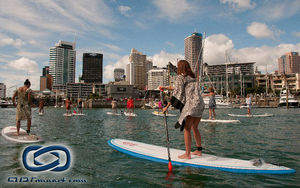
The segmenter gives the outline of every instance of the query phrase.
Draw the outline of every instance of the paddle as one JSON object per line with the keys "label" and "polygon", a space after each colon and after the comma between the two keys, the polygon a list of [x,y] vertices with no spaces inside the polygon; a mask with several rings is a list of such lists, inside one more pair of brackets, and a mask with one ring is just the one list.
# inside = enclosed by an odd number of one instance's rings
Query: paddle
{"label": "paddle", "polygon": [[[169,142],[168,129],[166,117],[166,113],[164,113],[164,121],[166,136],[167,147],[168,157],[168,166],[169,172],[172,172],[172,166],[170,154]],[[164,104],[163,101],[163,89],[162,87],[160,93],[161,103]]]}

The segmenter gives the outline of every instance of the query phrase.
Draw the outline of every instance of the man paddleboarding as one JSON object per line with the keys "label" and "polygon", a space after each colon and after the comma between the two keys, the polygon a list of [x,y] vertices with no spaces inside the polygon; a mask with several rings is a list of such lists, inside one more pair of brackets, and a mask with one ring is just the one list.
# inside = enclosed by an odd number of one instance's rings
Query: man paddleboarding
{"label": "man paddleboarding", "polygon": [[72,105],[70,98],[71,97],[68,97],[65,102],[66,108],[66,114],[69,115],[67,114],[72,114],[71,109],[71,103]]}
{"label": "man paddleboarding", "polygon": [[248,116],[251,116],[251,104],[252,102],[251,97],[248,93],[247,95],[246,102],[248,112]]}
{"label": "man paddleboarding", "polygon": [[44,99],[41,98],[39,102],[39,113],[42,113],[43,115],[44,111]]}
{"label": "man paddleboarding", "polygon": [[24,83],[24,86],[17,89],[14,94],[12,100],[15,107],[16,103],[16,96],[17,98],[16,117],[16,125],[17,131],[16,136],[19,136],[20,128],[21,124],[21,120],[27,120],[27,129],[26,131],[28,135],[30,133],[31,123],[31,105],[32,107],[31,94],[32,90],[30,88],[31,84],[29,80],[27,78]]}

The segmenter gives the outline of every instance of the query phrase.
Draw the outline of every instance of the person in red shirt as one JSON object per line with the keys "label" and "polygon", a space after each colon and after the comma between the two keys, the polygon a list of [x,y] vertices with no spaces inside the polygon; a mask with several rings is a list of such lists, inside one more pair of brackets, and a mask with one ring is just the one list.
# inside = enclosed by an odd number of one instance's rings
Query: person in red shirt
{"label": "person in red shirt", "polygon": [[132,97],[129,97],[128,101],[127,99],[127,113],[133,113],[134,105],[134,99],[133,101]]}

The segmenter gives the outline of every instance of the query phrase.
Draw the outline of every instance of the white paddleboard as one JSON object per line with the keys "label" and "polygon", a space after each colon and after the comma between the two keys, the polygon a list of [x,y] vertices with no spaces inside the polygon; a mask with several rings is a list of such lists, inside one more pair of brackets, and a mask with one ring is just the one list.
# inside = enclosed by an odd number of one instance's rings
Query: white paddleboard
{"label": "white paddleboard", "polygon": [[10,126],[3,128],[1,132],[2,136],[6,139],[12,141],[22,143],[33,143],[40,142],[41,140],[41,138],[35,135],[28,135],[24,129],[20,128],[19,135],[20,136],[16,136],[17,130],[15,126]]}
{"label": "white paddleboard", "polygon": [[[165,115],[161,112],[155,111],[151,113],[154,115],[159,116],[163,116]],[[177,116],[175,115],[177,114],[168,114],[170,113],[166,114],[166,116],[173,117]]]}
{"label": "white paddleboard", "polygon": [[274,115],[272,114],[264,113],[266,114],[253,114],[249,116],[248,114],[241,114],[243,115],[235,114],[228,114],[229,116],[236,117],[270,117]]}
{"label": "white paddleboard", "polygon": [[219,120],[221,119],[215,120],[205,119],[201,119],[201,122],[205,122],[220,123],[240,123],[240,121],[238,120]]}
{"label": "white paddleboard", "polygon": [[[188,166],[200,168],[207,168],[238,173],[250,173],[273,174],[288,174],[297,172],[293,169],[282,166],[273,165],[268,163],[262,163],[262,165],[257,165],[255,166],[253,161],[230,158],[221,157],[202,153],[202,156],[192,155],[192,159],[179,159],[177,156],[182,154],[186,151],[171,148],[170,152],[172,163],[172,165],[184,166]],[[157,162],[168,163],[168,158],[167,149],[168,148],[129,140],[121,139],[112,139],[107,142],[111,147],[119,151],[132,156],[149,160]]]}
{"label": "white paddleboard", "polygon": [[132,113],[130,113],[124,112],[124,115],[127,116],[136,117],[137,115],[138,114]]}
{"label": "white paddleboard", "polygon": [[67,117],[71,117],[73,115],[71,114],[64,113],[63,116]]}
{"label": "white paddleboard", "polygon": [[43,113],[39,113],[39,116],[43,116],[45,114]]}
{"label": "white paddleboard", "polygon": [[119,116],[122,114],[111,112],[107,112],[106,114],[108,115]]}
{"label": "white paddleboard", "polygon": [[85,116],[85,114],[81,113],[72,113],[72,115],[77,116]]}

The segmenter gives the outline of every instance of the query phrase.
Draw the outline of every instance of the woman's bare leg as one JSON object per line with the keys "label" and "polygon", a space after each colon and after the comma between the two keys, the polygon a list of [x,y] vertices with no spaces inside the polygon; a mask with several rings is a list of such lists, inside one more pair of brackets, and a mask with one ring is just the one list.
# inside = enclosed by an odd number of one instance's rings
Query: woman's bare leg
{"label": "woman's bare leg", "polygon": [[[201,119],[202,118],[198,118],[194,117],[193,119],[194,119],[192,127],[193,132],[196,143],[197,148],[200,147],[201,147],[201,137],[200,132],[198,128],[199,123]],[[202,154],[202,152],[197,150],[191,153],[194,155],[198,155],[201,156]]]}
{"label": "woman's bare leg", "polygon": [[16,135],[19,136],[20,125],[20,121],[17,121],[16,124],[17,131]]}
{"label": "woman's bare leg", "polygon": [[185,153],[179,156],[178,157],[178,158],[183,159],[191,159],[191,129],[193,122],[193,121],[192,117],[188,116],[186,119],[186,120],[184,128],[184,139],[185,143],[186,151]]}
{"label": "woman's bare leg", "polygon": [[213,109],[209,108],[209,119],[211,119],[212,115],[211,114],[211,110]]}

